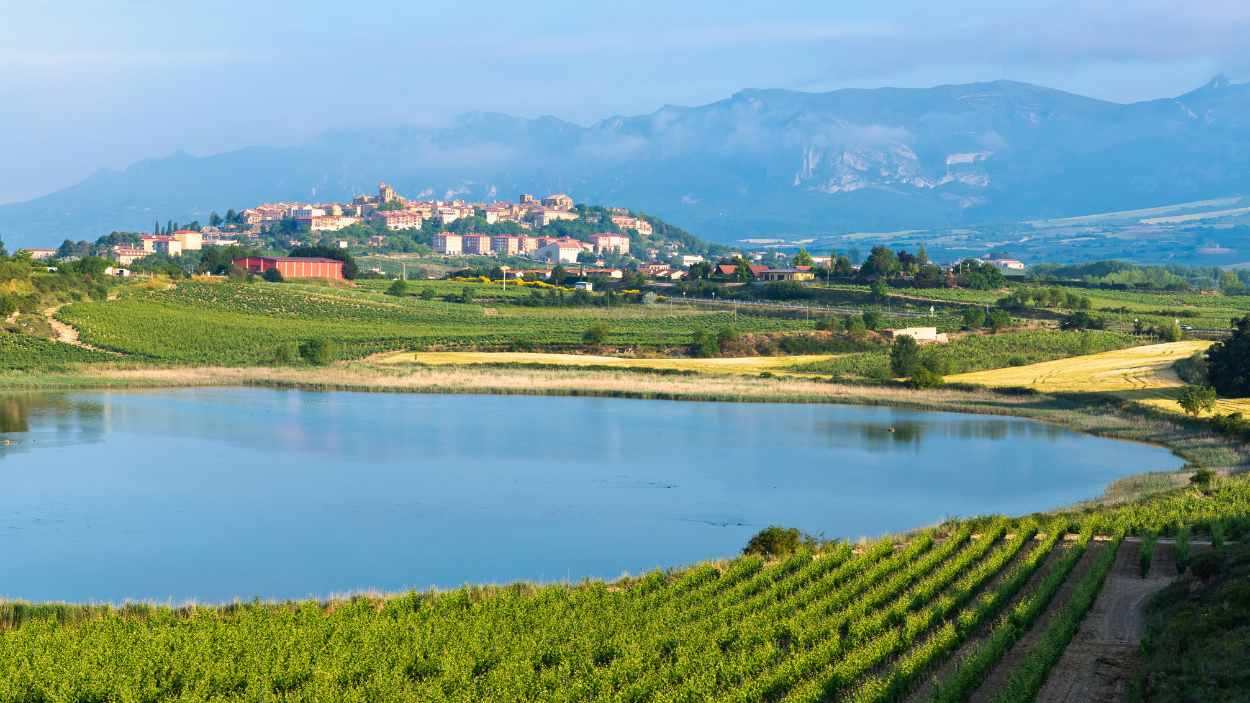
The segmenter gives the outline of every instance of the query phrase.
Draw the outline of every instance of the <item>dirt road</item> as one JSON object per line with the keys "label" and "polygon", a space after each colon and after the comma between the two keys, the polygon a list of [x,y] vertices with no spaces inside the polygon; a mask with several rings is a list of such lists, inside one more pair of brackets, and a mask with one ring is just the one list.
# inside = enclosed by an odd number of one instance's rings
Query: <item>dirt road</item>
{"label": "dirt road", "polygon": [[1080,629],[1047,679],[1036,700],[1040,703],[1123,701],[1127,699],[1128,687],[1137,666],[1140,643],[1145,631],[1145,607],[1150,598],[1176,578],[1175,545],[1159,542],[1147,578],[1141,578],[1139,568],[1140,542],[1125,541],[1120,546],[1114,567],[1095,603],[1083,621]]}

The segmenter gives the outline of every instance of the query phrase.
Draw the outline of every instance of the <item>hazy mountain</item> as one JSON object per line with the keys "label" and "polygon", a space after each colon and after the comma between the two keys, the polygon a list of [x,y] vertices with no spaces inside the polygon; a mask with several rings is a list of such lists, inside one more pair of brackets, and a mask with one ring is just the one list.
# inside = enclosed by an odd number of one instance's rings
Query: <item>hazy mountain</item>
{"label": "hazy mountain", "polygon": [[566,191],[582,202],[617,204],[648,211],[711,239],[986,223],[1134,208],[1222,195],[1250,193],[1250,87],[1220,79],[1180,97],[1123,105],[1008,81],[916,89],[842,90],[819,94],[753,89],[699,108],[667,106],[649,115],[608,118],[586,128],[549,117],[530,119],[479,113],[464,115],[447,127],[338,131],[297,147],[257,147],[206,157],[183,154],[140,162],[122,171],[101,171],[78,185],[32,201],[0,207],[0,236],[13,245],[92,237],[119,228],[149,228],[155,219],[189,220],[269,200],[342,198],[372,190],[384,179],[408,196],[514,199],[519,192]]}

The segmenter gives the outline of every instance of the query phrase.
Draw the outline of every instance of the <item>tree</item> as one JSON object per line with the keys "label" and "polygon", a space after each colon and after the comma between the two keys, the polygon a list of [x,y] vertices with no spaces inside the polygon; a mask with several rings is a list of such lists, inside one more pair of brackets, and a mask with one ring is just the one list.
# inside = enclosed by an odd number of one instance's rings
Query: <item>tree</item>
{"label": "tree", "polygon": [[965,329],[976,329],[982,327],[986,321],[986,315],[984,310],[978,307],[970,307],[964,309],[962,313],[962,324]]}
{"label": "tree", "polygon": [[812,258],[805,248],[800,248],[797,253],[793,258],[792,265],[796,267],[803,266],[812,266],[813,262]]}
{"label": "tree", "polygon": [[7,257],[7,252],[3,240],[0,240],[0,257]]}
{"label": "tree", "polygon": [[1105,319],[1094,316],[1082,310],[1079,310],[1064,317],[1060,320],[1060,329],[1067,330],[1105,329]]}
{"label": "tree", "polygon": [[918,267],[922,267],[928,266],[930,262],[925,245],[921,242],[915,256],[916,262]]}
{"label": "tree", "polygon": [[609,328],[607,324],[603,322],[595,322],[584,331],[582,338],[584,343],[594,345],[600,345],[605,341],[609,332]]}
{"label": "tree", "polygon": [[878,278],[872,282],[870,288],[872,297],[874,301],[881,302],[888,300],[889,296],[889,288],[884,279]]}
{"label": "tree", "polygon": [[890,354],[890,364],[891,370],[895,377],[911,376],[921,367],[920,360],[920,346],[913,337],[905,335],[897,338],[891,347]]}
{"label": "tree", "polygon": [[713,268],[711,264],[707,262],[696,262],[689,267],[688,272],[688,278],[692,280],[705,279],[709,278],[713,272]]}
{"label": "tree", "polygon": [[733,327],[724,327],[717,332],[717,347],[720,353],[724,353],[728,352],[731,346],[739,341],[739,333]]}
{"label": "tree", "polygon": [[850,276],[853,272],[853,264],[850,258],[844,255],[839,255],[834,263],[833,271],[835,275],[844,276]]}
{"label": "tree", "polygon": [[222,219],[220,215],[214,211],[210,213],[209,221],[209,225],[215,227],[219,227],[222,223]]}
{"label": "tree", "polygon": [[1179,405],[1188,414],[1196,418],[1205,412],[1210,412],[1216,407],[1217,395],[1215,389],[1209,386],[1187,385],[1181,390],[1178,400]]}
{"label": "tree", "polygon": [[402,280],[394,280],[385,292],[388,295],[398,297],[403,297],[407,295],[408,291],[408,285],[406,281]]}
{"label": "tree", "polygon": [[893,250],[883,246],[877,246],[872,249],[868,258],[861,267],[860,276],[864,278],[889,278],[897,274],[900,269],[900,264],[897,256]]}
{"label": "tree", "polygon": [[862,321],[866,329],[871,330],[876,330],[881,326],[883,319],[880,312],[869,310],[865,310],[862,314]]}
{"label": "tree", "polygon": [[1219,395],[1227,397],[1241,397],[1250,396],[1250,314],[1233,321],[1234,331],[1229,339],[1213,344],[1207,351],[1208,378],[1211,385]]}
{"label": "tree", "polygon": [[262,273],[262,278],[266,281],[273,283],[280,283],[284,281],[284,278],[281,272],[276,268],[270,268]]}

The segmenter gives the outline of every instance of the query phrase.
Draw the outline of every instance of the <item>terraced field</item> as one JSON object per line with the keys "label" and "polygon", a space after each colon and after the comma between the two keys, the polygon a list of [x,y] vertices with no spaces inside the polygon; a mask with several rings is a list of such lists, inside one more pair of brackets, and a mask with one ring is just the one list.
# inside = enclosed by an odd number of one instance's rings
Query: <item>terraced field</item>
{"label": "terraced field", "polygon": [[1121,542],[1125,535],[1188,525],[1237,538],[1250,529],[1250,480],[1222,479],[1207,495],[1188,488],[1115,509],[1051,517],[974,519],[857,545],[833,544],[772,560],[751,556],[614,582],[490,587],[322,602],[236,604],[228,607],[74,606],[0,603],[0,701],[162,700],[405,701],[1027,701],[1045,686],[1117,561],[1134,563],[1139,543]]}
{"label": "terraced field", "polygon": [[[995,387],[1026,387],[1045,392],[1090,392],[1109,393],[1154,407],[1176,412],[1182,412],[1176,401],[1179,389],[1185,385],[1171,368],[1175,362],[1207,348],[1211,342],[1199,341],[1185,341],[1136,347],[1051,361],[1024,366],[1003,368],[951,376],[947,381]],[[1250,415],[1250,399],[1220,399],[1215,412],[1223,413],[1238,412]]]}

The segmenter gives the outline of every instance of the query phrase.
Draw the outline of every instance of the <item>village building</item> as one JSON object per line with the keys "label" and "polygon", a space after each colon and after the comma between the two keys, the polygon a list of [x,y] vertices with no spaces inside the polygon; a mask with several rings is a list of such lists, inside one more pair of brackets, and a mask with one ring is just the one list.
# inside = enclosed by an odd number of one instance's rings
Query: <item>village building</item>
{"label": "village building", "polygon": [[565,193],[558,193],[545,196],[542,198],[541,203],[543,206],[559,210],[568,210],[573,208],[574,204],[573,199]]}
{"label": "village building", "polygon": [[312,278],[338,280],[343,280],[343,262],[335,259],[312,257],[246,257],[233,260],[233,264],[253,274],[261,275],[274,268],[286,279]]}
{"label": "village building", "polygon": [[376,210],[370,214],[370,220],[382,223],[388,230],[419,229],[423,223],[423,218],[418,212],[411,210]]}
{"label": "village building", "polygon": [[513,256],[520,253],[521,241],[521,237],[514,235],[496,235],[491,238],[491,246],[492,250],[496,255],[505,256]]}
{"label": "village building", "polygon": [[449,256],[457,256],[462,254],[463,250],[462,235],[451,233],[438,233],[433,236],[433,249],[438,253]]}
{"label": "village building", "polygon": [[[800,266],[789,268],[767,268],[755,274],[756,279],[767,282],[786,281],[794,281],[798,282],[814,280],[815,275],[811,268],[806,266]],[[754,273],[754,267],[752,267]]]}
{"label": "village building", "polygon": [[549,241],[538,249],[537,258],[557,264],[570,263],[576,263],[581,252],[585,250],[582,242],[569,238],[562,238]]}
{"label": "village building", "polygon": [[492,239],[490,235],[480,234],[466,234],[462,236],[462,248],[464,254],[488,255],[493,252],[492,245]]}
{"label": "village building", "polygon": [[627,235],[608,233],[600,233],[591,235],[590,240],[594,248],[595,254],[606,254],[610,253],[614,254],[625,255],[629,252],[630,241]]}
{"label": "village building", "polygon": [[118,245],[113,247],[110,252],[109,258],[122,266],[128,266],[152,253],[144,248],[132,247]]}
{"label": "village building", "polygon": [[611,222],[622,230],[633,230],[644,236],[649,236],[653,233],[653,229],[650,223],[641,218],[630,216],[626,214],[618,214],[610,216]]}
{"label": "village building", "polygon": [[57,249],[37,248],[24,248],[17,251],[18,255],[27,254],[33,260],[42,260],[55,258],[57,254]]}
{"label": "village building", "polygon": [[535,227],[545,227],[557,221],[565,221],[578,219],[577,213],[563,210],[546,207],[533,208],[525,214],[524,221]]}

